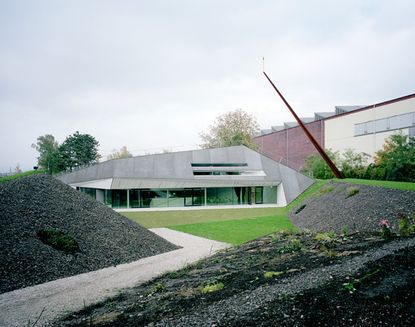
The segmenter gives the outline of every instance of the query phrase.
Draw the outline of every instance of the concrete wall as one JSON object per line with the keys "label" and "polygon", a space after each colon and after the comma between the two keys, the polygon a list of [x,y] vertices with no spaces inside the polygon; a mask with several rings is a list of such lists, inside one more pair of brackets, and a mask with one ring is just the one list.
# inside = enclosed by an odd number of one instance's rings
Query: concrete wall
{"label": "concrete wall", "polygon": [[[364,152],[372,156],[383,147],[386,138],[398,131],[377,132],[370,134],[355,136],[355,124],[363,123],[380,119],[408,113],[415,112],[415,96],[401,101],[377,105],[365,110],[360,110],[351,113],[329,118],[325,120],[324,139],[325,137],[325,147],[337,151],[343,152],[350,147],[358,152]],[[408,134],[408,128],[401,129],[403,134]]]}
{"label": "concrete wall", "polygon": [[[271,158],[276,161],[296,170],[300,171],[304,163],[306,157],[317,152],[317,151],[313,145],[308,139],[301,128],[299,126],[287,129],[260,136],[253,140],[260,146],[259,152]],[[316,139],[320,145],[324,146],[324,120],[307,123],[306,126],[310,132]]]}

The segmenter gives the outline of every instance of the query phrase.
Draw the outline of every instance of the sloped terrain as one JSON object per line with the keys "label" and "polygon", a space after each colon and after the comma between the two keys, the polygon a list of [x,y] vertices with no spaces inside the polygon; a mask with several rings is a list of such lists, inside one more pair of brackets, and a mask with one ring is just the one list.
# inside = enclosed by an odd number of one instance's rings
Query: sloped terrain
{"label": "sloped terrain", "polygon": [[381,219],[388,219],[392,226],[392,230],[397,230],[399,214],[403,214],[412,219],[415,213],[415,192],[364,185],[355,185],[344,183],[334,182],[332,181],[325,186],[312,197],[303,202],[302,205],[296,208],[290,213],[289,217],[296,226],[302,229],[308,229],[314,231],[330,231],[341,232],[344,228],[350,232],[359,231],[370,231],[375,232],[379,230],[379,223]]}
{"label": "sloped terrain", "polygon": [[[326,186],[302,207],[294,208],[297,226],[309,229],[296,233],[276,233],[227,250],[178,271],[169,273],[142,285],[126,290],[117,297],[87,308],[54,323],[58,326],[280,326],[413,326],[415,318],[415,235],[404,237],[396,235],[386,241],[379,233],[379,221],[386,218],[390,220],[396,232],[399,212],[411,217],[415,214],[414,201],[415,192],[409,192],[333,183]],[[316,230],[343,230],[342,233],[325,233],[309,231]]]}
{"label": "sloped terrain", "polygon": [[399,238],[386,242],[376,235],[359,233],[352,235],[334,235],[323,237],[310,233],[274,234],[225,251],[179,271],[169,273],[150,282],[125,291],[117,297],[70,315],[65,319],[54,322],[56,326],[240,326],[412,326],[415,318],[415,237]]}
{"label": "sloped terrain", "polygon": [[[177,247],[100,203],[47,175],[34,175],[0,184],[0,293],[61,278],[133,261],[146,257],[173,250]],[[59,250],[41,241],[42,230],[56,232],[57,237],[63,234],[76,242],[71,251]]]}

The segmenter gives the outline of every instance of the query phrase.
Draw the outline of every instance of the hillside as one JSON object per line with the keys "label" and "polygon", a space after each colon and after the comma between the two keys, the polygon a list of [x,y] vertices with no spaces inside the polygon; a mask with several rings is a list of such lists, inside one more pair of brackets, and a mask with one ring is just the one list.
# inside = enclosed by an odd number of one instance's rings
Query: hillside
{"label": "hillside", "polygon": [[331,181],[313,195],[291,211],[289,217],[297,227],[314,231],[331,231],[340,232],[345,229],[350,232],[359,231],[366,231],[377,232],[379,229],[379,222],[384,219],[389,220],[393,230],[397,230],[399,214],[403,214],[412,219],[415,213],[415,192],[367,185],[358,185]]}
{"label": "hillside", "polygon": [[[49,176],[43,175],[34,175],[0,184],[0,269],[0,293],[61,278],[133,261],[176,249],[173,245],[139,225],[120,215],[111,209]],[[63,245],[63,249],[58,250],[59,244]],[[52,237],[45,239],[44,235]]]}
{"label": "hillside", "polygon": [[[144,284],[124,291],[117,297],[87,308],[54,323],[58,326],[85,326],[85,322],[97,326],[295,326],[412,326],[415,319],[415,235],[404,237],[397,235],[386,241],[379,234],[379,219],[387,217],[391,220],[395,232],[398,213],[405,213],[412,217],[415,212],[413,205],[415,193],[362,186],[358,186],[358,191],[350,188],[355,186],[332,182],[306,200],[305,205],[296,215],[296,224],[310,229],[297,232],[283,232],[272,234],[230,249],[178,271],[169,273]],[[343,230],[342,234],[313,232],[309,230]],[[301,206],[294,209],[293,215]]]}

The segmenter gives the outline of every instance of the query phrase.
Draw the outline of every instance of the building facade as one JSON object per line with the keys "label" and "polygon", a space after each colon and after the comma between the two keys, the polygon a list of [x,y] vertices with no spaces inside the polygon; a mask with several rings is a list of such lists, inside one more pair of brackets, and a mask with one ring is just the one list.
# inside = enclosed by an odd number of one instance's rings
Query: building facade
{"label": "building facade", "polygon": [[[382,148],[387,138],[396,132],[415,137],[415,94],[414,94],[367,106],[336,106],[334,112],[315,113],[314,121],[310,122],[310,118],[302,119],[305,125],[320,145],[327,149],[342,152],[348,149],[366,153],[371,157]],[[317,152],[300,127],[294,123],[285,123],[281,126],[274,126],[268,130],[263,130],[262,134],[253,140],[259,145],[259,152],[298,171],[302,168],[307,157]]]}
{"label": "building facade", "polygon": [[393,134],[398,132],[410,136],[415,136],[415,94],[408,96],[364,107],[354,111],[325,119],[325,134],[324,132],[325,147],[336,151],[343,152],[347,149],[353,149],[357,152],[363,152],[369,154],[372,158],[375,153],[383,147],[385,140]]}
{"label": "building facade", "polygon": [[243,146],[209,149],[150,155],[130,158],[111,160],[58,176],[57,178],[75,188],[114,208],[151,208],[238,205],[266,205],[284,206],[293,200],[313,183],[313,180],[269,158]]}

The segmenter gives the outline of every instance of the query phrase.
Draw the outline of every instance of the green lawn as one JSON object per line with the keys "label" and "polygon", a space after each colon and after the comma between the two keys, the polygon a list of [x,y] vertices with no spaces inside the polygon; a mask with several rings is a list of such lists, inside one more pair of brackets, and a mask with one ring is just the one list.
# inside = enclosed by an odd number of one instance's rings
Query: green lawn
{"label": "green lawn", "polygon": [[179,231],[207,238],[230,243],[234,245],[238,245],[243,243],[271,233],[280,230],[295,230],[295,228],[286,215],[275,215],[271,216],[268,216],[256,218],[210,222],[204,222],[193,224],[189,224],[172,226],[169,228]]}
{"label": "green lawn", "polygon": [[[289,211],[301,204],[301,202],[310,197],[322,187],[331,180],[317,180],[314,184],[289,205],[283,208],[254,208],[222,209],[192,210],[162,211],[148,211],[122,212],[123,215],[140,224],[148,228],[165,227],[195,235],[229,243],[237,245],[242,243],[268,234],[279,230],[295,228],[288,218]],[[415,191],[415,183],[348,179],[336,181],[341,181],[358,184],[372,185],[384,187]]]}
{"label": "green lawn", "polygon": [[36,174],[46,173],[45,172],[44,170],[32,170],[30,171],[25,172],[21,173],[18,173],[10,176],[0,177],[0,183],[6,182],[11,180],[18,179],[28,176]]}
{"label": "green lawn", "polygon": [[285,212],[285,208],[237,208],[239,209],[230,208],[228,209],[214,209],[192,210],[162,211],[145,211],[125,212],[121,212],[121,214],[142,225],[148,228],[167,227],[178,225],[215,221],[238,220],[249,218],[254,218],[282,214],[280,213]]}
{"label": "green lawn", "polygon": [[374,180],[352,179],[344,179],[338,181],[344,182],[342,181],[355,184],[360,184],[390,188],[396,189],[405,190],[415,191],[415,183],[407,182],[388,181]]}

